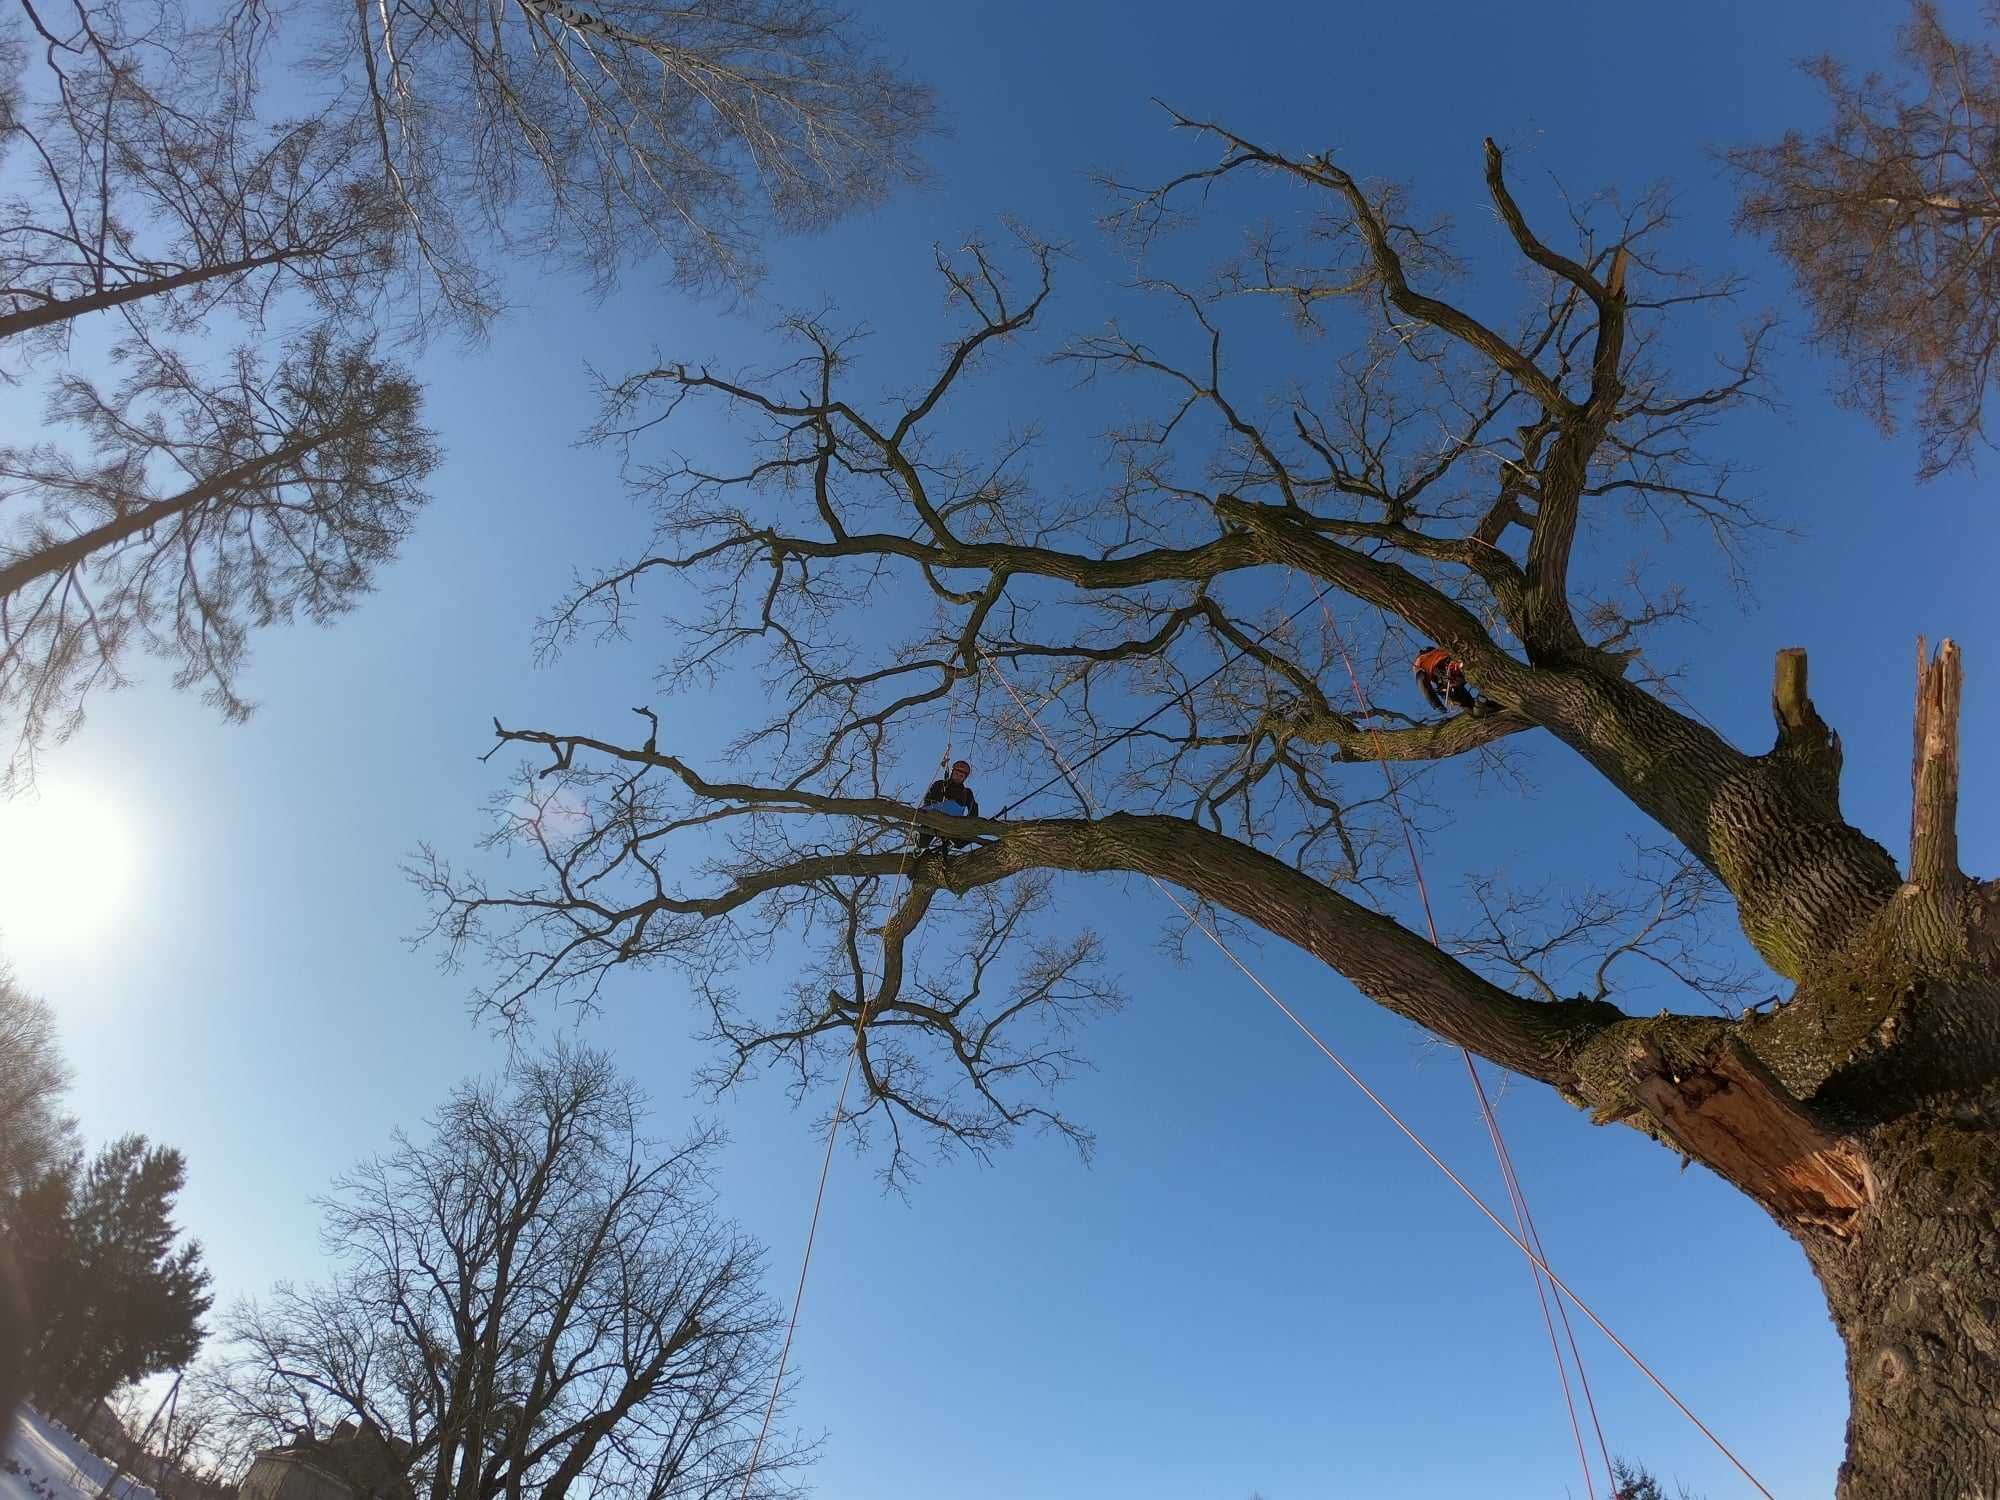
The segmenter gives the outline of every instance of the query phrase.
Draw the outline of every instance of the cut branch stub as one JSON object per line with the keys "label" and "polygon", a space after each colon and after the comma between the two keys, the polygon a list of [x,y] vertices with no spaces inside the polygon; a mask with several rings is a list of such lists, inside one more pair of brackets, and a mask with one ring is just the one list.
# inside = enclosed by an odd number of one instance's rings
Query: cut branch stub
{"label": "cut branch stub", "polygon": [[1966,938],[1966,896],[1971,885],[1959,867],[1956,827],[1959,777],[1959,717],[1962,689],[1962,668],[1958,648],[1949,638],[1940,642],[1935,657],[1929,656],[1923,636],[1917,644],[1917,686],[1913,721],[1912,804],[1908,877],[1897,912],[1904,941],[1914,953],[1938,960],[1961,950]]}
{"label": "cut branch stub", "polygon": [[1953,889],[1964,879],[1958,864],[1956,825],[1959,773],[1958,725],[1962,688],[1962,671],[1959,650],[1951,639],[1941,640],[1935,658],[1927,658],[1926,640],[1920,636],[1917,645],[1917,683],[1914,720],[1913,784],[1909,874],[1910,882],[1927,890]]}
{"label": "cut branch stub", "polygon": [[1781,738],[1805,730],[1819,720],[1811,702],[1808,689],[1808,661],[1805,647],[1782,648],[1777,654],[1774,672],[1773,707]]}
{"label": "cut branch stub", "polygon": [[1785,764],[1794,791],[1805,795],[1816,814],[1834,821],[1839,819],[1839,784],[1842,761],[1841,741],[1817,712],[1808,691],[1808,658],[1804,647],[1790,647],[1778,651],[1774,669],[1773,710],[1778,732],[1771,758]]}
{"label": "cut branch stub", "polygon": [[1692,1063],[1674,1064],[1650,1038],[1635,1042],[1626,1056],[1634,1091],[1670,1143],[1739,1186],[1787,1226],[1821,1228],[1845,1239],[1855,1233],[1876,1192],[1872,1175],[1856,1144],[1829,1134],[1737,1037],[1727,1036]]}

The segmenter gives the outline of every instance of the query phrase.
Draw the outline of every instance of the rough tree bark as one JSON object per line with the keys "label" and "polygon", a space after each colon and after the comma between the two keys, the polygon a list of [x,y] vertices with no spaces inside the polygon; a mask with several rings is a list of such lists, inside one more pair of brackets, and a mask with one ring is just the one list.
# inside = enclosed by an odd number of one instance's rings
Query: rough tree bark
{"label": "rough tree bark", "polygon": [[[559,790],[530,794],[507,828],[547,856],[543,884],[498,895],[430,854],[418,866],[448,943],[484,942],[499,962],[486,999],[508,1015],[538,993],[594,992],[619,965],[678,962],[703,998],[729,1081],[767,1059],[807,1077],[856,1038],[864,1109],[982,1145],[1023,1123],[1058,1119],[1014,1090],[1060,1079],[1070,1017],[1110,998],[1088,978],[1094,948],[1036,948],[1008,1001],[980,1001],[998,941],[1028,921],[1048,872],[1151,874],[1310,952],[1381,1005],[1707,1167],[1751,1197],[1804,1248],[1846,1345],[1853,1396],[1842,1500],[2000,1494],[2000,897],[1957,867],[1958,649],[1948,641],[1920,665],[1909,873],[1841,812],[1841,742],[1812,700],[1803,648],[1777,656],[1770,749],[1748,754],[1626,676],[1650,607],[1580,613],[1571,555],[1581,517],[1631,493],[1714,526],[1741,514],[1724,486],[1689,467],[1689,432],[1755,379],[1756,341],[1725,385],[1676,394],[1647,357],[1643,319],[1705,294],[1629,283],[1665,274],[1633,246],[1659,220],[1642,205],[1614,240],[1569,258],[1536,238],[1488,147],[1486,188],[1517,250],[1546,276],[1547,300],[1511,335],[1412,285],[1429,243],[1396,206],[1324,157],[1284,158],[1211,125],[1179,121],[1223,148],[1223,162],[1131,199],[1142,230],[1167,218],[1173,196],[1264,173],[1332,202],[1337,263],[1304,273],[1261,253],[1223,289],[1282,295],[1308,319],[1322,297],[1368,298],[1391,334],[1357,359],[1354,404],[1330,419],[1299,401],[1268,427],[1227,393],[1211,304],[1180,292],[1208,347],[1190,369],[1115,329],[1074,346],[1071,359],[1167,381],[1180,403],[1172,421],[1128,434],[1104,532],[1035,505],[1032,486],[998,468],[947,462],[914,435],[985,345],[1025,329],[1048,291],[1015,308],[987,258],[940,267],[974,326],[907,410],[872,416],[836,389],[844,342],[807,322],[808,357],[765,384],[671,365],[616,387],[605,432],[634,438],[684,400],[714,397],[770,425],[770,447],[740,474],[651,470],[662,519],[654,551],[581,591],[555,620],[559,635],[597,612],[611,627],[650,573],[708,579],[715,609],[691,620],[669,688],[699,684],[728,650],[766,645],[778,717],[741,742],[758,780],[713,777],[647,739],[495,725],[501,744],[532,749]],[[1337,887],[1368,878],[1354,763],[1483,754],[1537,729],[1573,751],[1727,889],[1751,945],[1794,989],[1776,1008],[1735,1014],[1630,1014],[1602,997],[1519,996]],[[993,671],[1014,671],[1075,702],[1112,680],[1179,711],[1125,791],[1155,808],[1082,818],[951,821],[907,807],[882,744]],[[1271,608],[1226,597],[1232,578],[1277,569],[1376,606],[1405,633],[1380,643],[1385,661],[1425,639],[1451,648],[1496,715],[1367,733],[1384,708],[1335,709],[1327,653],[1241,618]],[[789,921],[836,934],[781,1016],[745,1015],[714,976]],[[935,633],[871,666],[827,620],[871,605],[883,578],[924,580],[938,603]],[[1411,348],[1420,378],[1453,381],[1428,416],[1457,424],[1443,444],[1396,447],[1369,381]],[[918,972],[903,950],[943,889],[985,908],[952,984]],[[1160,454],[1200,409],[1220,432],[1201,487],[1169,471]],[[911,822],[982,842],[899,884]],[[1243,673],[1204,695],[1186,655],[1202,635]],[[713,890],[690,892],[666,850],[705,850]],[[961,1092],[928,1084],[913,1047],[925,1039]],[[1483,472],[1491,500],[1461,498]],[[1104,737],[1088,715],[1076,748]],[[1040,1016],[1047,1040],[1017,1039]]]}

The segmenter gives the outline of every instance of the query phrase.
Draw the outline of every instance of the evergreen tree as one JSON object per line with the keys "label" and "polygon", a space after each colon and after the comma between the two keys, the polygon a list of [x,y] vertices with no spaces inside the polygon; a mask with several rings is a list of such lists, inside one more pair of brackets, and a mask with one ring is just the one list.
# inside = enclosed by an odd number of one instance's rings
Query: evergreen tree
{"label": "evergreen tree", "polygon": [[[1642,1465],[1622,1460],[1613,1460],[1613,1500],[1671,1500],[1657,1478]],[[1682,1485],[1677,1491],[1678,1500],[1700,1500]]]}
{"label": "evergreen tree", "polygon": [[109,1144],[85,1167],[74,1164],[45,1178],[22,1197],[13,1229],[36,1323],[28,1357],[28,1387],[47,1402],[87,1407],[128,1382],[186,1365],[198,1351],[205,1332],[201,1321],[212,1300],[199,1242],[181,1242],[172,1215],[174,1200],[185,1183],[185,1160],[175,1148],[155,1147],[136,1133]]}

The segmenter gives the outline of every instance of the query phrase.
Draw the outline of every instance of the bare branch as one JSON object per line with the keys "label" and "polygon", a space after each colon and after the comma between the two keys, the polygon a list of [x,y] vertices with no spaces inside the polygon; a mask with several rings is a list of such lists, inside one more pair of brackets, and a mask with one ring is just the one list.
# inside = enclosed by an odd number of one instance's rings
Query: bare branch
{"label": "bare branch", "polygon": [[890,187],[919,174],[913,150],[933,127],[934,97],[881,60],[848,18],[811,0],[728,0],[695,8],[661,9],[642,0],[608,0],[585,9],[554,0],[402,0],[376,5],[362,1],[341,26],[331,15],[319,62],[326,73],[358,86],[377,145],[379,172],[399,201],[413,240],[447,299],[478,310],[488,297],[481,264],[486,243],[574,267],[605,292],[633,261],[663,255],[682,285],[744,287],[755,279],[763,234],[811,230],[879,200]]}
{"label": "bare branch", "polygon": [[1822,130],[1722,153],[1741,186],[1738,224],[1768,239],[1791,268],[1812,320],[1813,337],[1843,363],[1835,394],[1891,432],[1905,394],[1913,398],[1919,439],[1919,478],[1930,478],[1970,462],[1986,438],[1984,415],[2000,349],[2000,107],[2000,55],[1989,42],[1953,37],[1930,4],[1916,4],[1898,42],[1910,87],[1873,75],[1857,80],[1826,56],[1803,65],[1826,94],[1831,118]]}
{"label": "bare branch", "polygon": [[74,731],[91,690],[120,683],[133,647],[176,661],[178,686],[203,685],[208,700],[240,720],[250,709],[235,687],[252,630],[301,615],[322,624],[341,616],[368,589],[374,569],[394,556],[426,497],[421,486],[437,459],[429,432],[420,424],[418,393],[401,371],[376,359],[370,344],[339,344],[323,326],[292,342],[269,372],[240,350],[226,379],[216,379],[169,351],[135,339],[119,351],[126,381],[109,395],[78,375],[62,378],[51,401],[50,425],[79,429],[94,451],[88,464],[49,443],[0,452],[0,702],[21,716],[8,774],[29,776],[38,746]]}

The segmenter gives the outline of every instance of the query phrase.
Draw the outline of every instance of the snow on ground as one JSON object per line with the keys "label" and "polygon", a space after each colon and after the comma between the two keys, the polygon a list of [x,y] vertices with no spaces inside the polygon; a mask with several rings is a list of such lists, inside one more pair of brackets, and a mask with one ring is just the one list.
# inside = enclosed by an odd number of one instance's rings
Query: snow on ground
{"label": "snow on ground", "polygon": [[[0,1462],[0,1500],[95,1500],[113,1472],[113,1465],[84,1446],[80,1440],[60,1424],[24,1405],[19,1409]],[[113,1488],[109,1500],[157,1500],[152,1490],[125,1474]]]}

